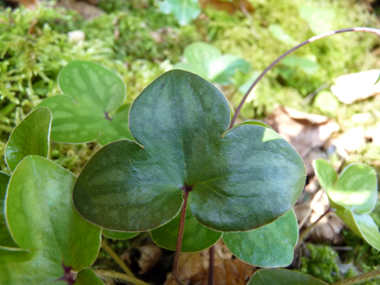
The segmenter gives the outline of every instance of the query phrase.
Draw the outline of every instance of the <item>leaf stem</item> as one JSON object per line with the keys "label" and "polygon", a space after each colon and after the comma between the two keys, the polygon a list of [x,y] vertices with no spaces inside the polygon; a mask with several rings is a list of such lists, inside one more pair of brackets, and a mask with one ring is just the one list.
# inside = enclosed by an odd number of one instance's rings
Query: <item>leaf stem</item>
{"label": "leaf stem", "polygon": [[107,241],[102,240],[101,243],[102,248],[111,256],[114,260],[123,270],[126,274],[132,277],[136,277],[135,276],[133,273],[124,262],[112,249],[106,242]]}
{"label": "leaf stem", "polygon": [[344,279],[338,282],[332,284],[335,285],[349,285],[364,281],[374,278],[378,279],[379,277],[380,279],[380,269],[379,269],[366,273],[353,277]]}
{"label": "leaf stem", "polygon": [[182,284],[182,281],[179,279],[178,274],[178,269],[179,259],[181,251],[184,228],[185,221],[188,196],[191,190],[188,190],[186,186],[183,190],[184,190],[183,195],[184,202],[182,207],[181,212],[179,227],[177,240],[176,249],[173,266],[172,271],[173,277],[176,281],[178,284]]}
{"label": "leaf stem", "polygon": [[332,209],[330,206],[320,217],[307,228],[301,232],[298,243],[296,247],[298,247],[308,235],[311,231],[323,217],[325,217]]}
{"label": "leaf stem", "polygon": [[236,111],[232,119],[230,124],[229,129],[232,129],[245,101],[253,89],[269,70],[270,70],[280,61],[289,54],[305,45],[318,40],[335,34],[347,32],[365,32],[375,34],[380,36],[380,30],[372,28],[364,27],[353,27],[355,28],[350,28],[337,30],[321,34],[313,37],[299,44],[286,52],[279,57],[268,66],[259,76],[253,83],[248,90],[244,96],[236,110]]}
{"label": "leaf stem", "polygon": [[215,245],[214,245],[209,248],[209,270],[208,281],[208,285],[214,285],[214,269],[215,251]]}
{"label": "leaf stem", "polygon": [[129,283],[132,283],[136,285],[147,285],[149,284],[145,282],[134,277],[129,276],[122,273],[112,271],[100,270],[94,270],[95,273],[99,276],[105,278],[109,277],[114,279],[116,280],[120,280],[125,281]]}

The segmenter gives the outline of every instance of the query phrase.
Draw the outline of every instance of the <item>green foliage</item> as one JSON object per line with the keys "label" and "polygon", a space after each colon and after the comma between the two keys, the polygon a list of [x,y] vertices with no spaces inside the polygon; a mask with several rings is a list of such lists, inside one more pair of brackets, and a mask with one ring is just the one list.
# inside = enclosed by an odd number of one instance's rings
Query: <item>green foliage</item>
{"label": "green foliage", "polygon": [[340,276],[339,269],[336,262],[337,257],[337,253],[333,250],[327,246],[316,246],[308,243],[307,248],[311,254],[307,257],[302,257],[302,263],[301,272],[306,274],[310,274],[315,277],[325,281],[329,283],[332,283],[340,280]]}
{"label": "green foliage", "polygon": [[316,96],[314,102],[314,106],[318,108],[323,114],[330,115],[330,116],[334,115],[339,107],[339,103],[335,96],[329,91],[320,91]]}
{"label": "green foliage", "polygon": [[313,166],[319,181],[329,198],[330,206],[336,210],[336,214],[358,235],[376,249],[380,250],[380,234],[378,228],[373,219],[369,214],[373,209],[378,199],[377,183],[377,179],[375,170],[368,166],[360,164],[354,164],[350,165],[344,169],[339,178],[333,167],[325,160],[320,159],[313,161]]}
{"label": "green foliage", "polygon": [[268,284],[287,285],[291,284],[296,285],[326,285],[326,283],[321,280],[313,278],[309,275],[307,275],[294,271],[287,270],[283,269],[263,269],[256,271],[250,280],[248,285],[266,285]]}
{"label": "green foliage", "polygon": [[200,7],[199,6],[198,0],[164,0],[161,2],[159,2],[160,9],[163,13],[167,14],[171,13],[174,14],[180,25],[186,25],[190,23],[190,22],[198,17],[201,11]]}

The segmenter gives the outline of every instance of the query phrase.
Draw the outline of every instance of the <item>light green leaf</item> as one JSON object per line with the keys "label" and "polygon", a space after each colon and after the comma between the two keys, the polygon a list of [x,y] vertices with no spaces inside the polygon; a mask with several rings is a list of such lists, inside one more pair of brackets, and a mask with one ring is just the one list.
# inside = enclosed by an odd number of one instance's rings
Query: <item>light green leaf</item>
{"label": "light green leaf", "polygon": [[262,269],[255,272],[255,273],[249,281],[248,285],[270,285],[268,284],[285,285],[328,285],[324,281],[317,279],[312,276],[297,272],[284,269]]}
{"label": "light green leaf", "polygon": [[297,44],[297,40],[296,42],[290,35],[286,34],[280,25],[276,24],[273,24],[269,25],[268,29],[274,38],[275,38],[287,44],[294,46]]}
{"label": "light green leaf", "polygon": [[32,112],[26,117],[20,123],[12,132],[6,145],[5,150],[5,155],[6,161],[11,171],[15,169],[18,163],[25,157],[29,155],[37,155],[45,157],[48,157],[50,144],[49,144],[52,115],[48,108],[38,108]]}
{"label": "light green leaf", "polygon": [[[9,183],[5,205],[7,223],[13,238],[20,248],[27,249],[28,253],[19,253],[23,256],[14,257],[5,249],[0,250],[0,284],[46,284],[64,276],[64,267],[78,271],[83,268],[89,267],[94,261],[98,253],[101,237],[99,228],[85,221],[74,209],[72,203],[72,190],[75,178],[71,173],[52,162],[40,156],[27,156],[16,168]],[[67,282],[57,282],[57,284],[67,284]]]}
{"label": "light green leaf", "polygon": [[304,71],[306,73],[311,75],[318,71],[319,67],[318,63],[306,57],[291,56],[291,55],[284,58],[281,63],[286,66],[292,68],[297,67]]}
{"label": "light green leaf", "polygon": [[326,8],[320,8],[305,6],[301,6],[299,9],[299,13],[302,19],[303,19],[308,23],[311,30],[316,34],[320,34],[322,33],[331,31],[332,29],[333,22],[336,16],[336,12],[332,9]]}
{"label": "light green leaf", "polygon": [[104,145],[117,140],[126,139],[131,139],[128,126],[128,119],[129,105],[122,105],[126,96],[126,88],[124,83],[121,78],[109,70],[97,64],[84,61],[72,61],[62,69],[58,77],[58,83],[60,88],[64,94],[53,96],[41,102],[37,107],[45,106],[51,110],[53,117],[51,139],[58,142],[77,143],[89,142],[95,140]]}
{"label": "light green leaf", "polygon": [[136,233],[123,232],[111,231],[104,229],[102,232],[102,234],[106,237],[111,239],[124,240],[132,238],[138,235],[139,234],[138,232]]}
{"label": "light green leaf", "polygon": [[186,25],[197,18],[201,11],[198,0],[165,0],[159,3],[160,11],[166,14],[174,14],[180,25]]}
{"label": "light green leaf", "polygon": [[346,167],[338,179],[336,173],[332,166],[327,162],[323,160],[317,160],[313,162],[314,168],[321,185],[329,197],[330,202],[330,206],[336,209],[336,213],[355,233],[361,237],[376,249],[380,250],[380,234],[377,226],[369,214],[373,209],[377,201],[377,179],[375,170],[368,166],[361,164],[352,164]]}
{"label": "light green leaf", "polygon": [[232,78],[238,69],[239,70],[244,73],[248,73],[250,71],[251,67],[250,63],[234,55],[226,54],[227,55],[222,55],[219,49],[209,44],[202,42],[196,42],[187,46],[184,52],[184,56],[187,62],[182,62],[175,64],[173,68],[180,69],[194,73],[214,83],[225,85],[231,84]]}
{"label": "light green leaf", "polygon": [[[196,220],[191,212],[189,205],[186,210],[186,216],[185,220],[184,233],[182,243],[181,252],[195,252],[203,250],[211,246],[217,242],[220,238],[222,236],[222,232],[216,232],[210,229],[203,226]],[[163,248],[175,251],[179,227],[180,212],[176,217],[166,224],[156,229],[151,231],[151,236],[153,241],[159,246]]]}
{"label": "light green leaf", "polygon": [[17,246],[14,242],[8,230],[4,214],[4,206],[6,190],[8,183],[10,177],[6,174],[2,172],[0,172],[0,246],[9,247],[17,247]]}
{"label": "light green leaf", "polygon": [[263,267],[283,267],[289,265],[292,261],[294,248],[298,240],[298,223],[293,209],[277,220],[260,228],[246,232],[224,233],[223,236],[223,240],[232,253],[238,258],[253,265]]}
{"label": "light green leaf", "polygon": [[77,285],[102,285],[104,284],[99,277],[95,274],[93,270],[89,269],[84,269],[78,272],[77,279],[75,283]]}
{"label": "light green leaf", "polygon": [[78,211],[88,220],[107,229],[134,232],[154,229],[168,222],[178,214],[183,204],[183,190],[189,191],[190,206],[195,219],[205,226],[218,231],[245,231],[260,227],[277,219],[291,209],[303,188],[306,176],[305,167],[301,158],[291,145],[272,130],[254,125],[243,125],[226,132],[230,122],[230,112],[227,100],[214,86],[196,75],[184,71],[174,70],[166,73],[155,80],[138,96],[131,107],[129,124],[131,132],[138,143],[126,140],[112,143],[99,150],[89,161],[81,172],[74,189],[74,204]]}
{"label": "light green leaf", "polygon": [[314,102],[314,106],[321,110],[324,113],[331,115],[335,114],[335,113],[339,107],[339,102],[335,96],[329,91],[324,90],[318,93],[316,97]]}
{"label": "light green leaf", "polygon": [[242,123],[238,124],[241,125],[255,125],[260,126],[273,130],[273,128],[268,125],[264,122],[259,120],[255,120],[251,119],[253,120],[247,120]]}

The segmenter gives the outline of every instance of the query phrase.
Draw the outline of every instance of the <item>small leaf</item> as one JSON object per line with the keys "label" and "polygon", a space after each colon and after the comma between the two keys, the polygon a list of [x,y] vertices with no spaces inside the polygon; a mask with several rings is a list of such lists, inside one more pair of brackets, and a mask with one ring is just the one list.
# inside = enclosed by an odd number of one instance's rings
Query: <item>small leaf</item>
{"label": "small leaf", "polygon": [[191,189],[189,200],[191,211],[198,222],[207,227],[219,231],[242,231],[251,230],[273,222],[292,208],[303,188],[306,176],[303,161],[293,147],[272,130],[254,125],[242,125],[227,131],[230,121],[230,112],[228,102],[218,89],[198,76],[184,71],[174,70],[166,73],[155,80],[138,96],[131,107],[129,124],[131,132],[138,143],[126,140],[114,142],[100,149],[87,163],[77,180],[73,194],[75,206],[82,216],[88,220],[107,229],[132,232],[152,230],[161,226],[177,216],[183,204],[183,189]]}
{"label": "small leaf", "polygon": [[8,230],[4,214],[4,207],[6,190],[10,177],[6,174],[2,172],[0,172],[0,246],[9,247],[17,247],[17,246],[14,242]]}
{"label": "small leaf", "polygon": [[79,270],[75,284],[78,285],[104,285],[104,284],[99,277],[95,274],[93,270],[89,269],[84,269],[80,271]]}
{"label": "small leaf", "polygon": [[251,119],[253,120],[247,120],[242,123],[239,124],[239,126],[242,125],[255,125],[267,128],[273,130],[273,128],[268,125],[264,122],[259,120],[255,120]]}
{"label": "small leaf", "polygon": [[291,56],[291,55],[284,58],[281,63],[286,66],[292,68],[297,67],[304,71],[305,73],[310,74],[314,74],[317,70],[318,72],[319,67],[318,63],[306,57]]}
{"label": "small leaf", "polygon": [[72,206],[72,190],[75,178],[71,173],[52,162],[40,156],[27,156],[16,168],[9,183],[5,207],[7,223],[14,239],[20,248],[28,250],[27,254],[21,253],[22,257],[13,258],[7,250],[0,250],[0,256],[8,256],[0,259],[0,284],[46,284],[64,276],[64,267],[71,268],[76,271],[90,266],[97,256],[100,244],[100,229],[81,218]]}
{"label": "small leaf", "polygon": [[271,284],[282,285],[328,285],[324,281],[317,279],[312,276],[297,272],[284,269],[262,269],[255,272],[255,273],[249,281],[248,285],[267,285]]}
{"label": "small leaf", "polygon": [[170,14],[170,13],[174,14],[180,25],[186,25],[198,17],[201,11],[198,1],[199,0],[165,0],[161,2],[159,2],[160,11],[166,14]]}
{"label": "small leaf", "polygon": [[209,44],[202,42],[196,42],[187,46],[184,52],[184,56],[187,62],[182,62],[175,64],[173,68],[185,70],[196,74],[214,83],[225,85],[231,84],[232,78],[238,69],[239,70],[244,73],[248,73],[250,71],[251,67],[250,63],[234,55],[226,54],[227,55],[222,55],[219,49]]}
{"label": "small leaf", "polygon": [[323,91],[319,93],[318,93],[316,97],[313,105],[323,112],[331,115],[335,114],[336,111],[339,107],[339,102],[333,94],[329,91]]}
{"label": "small leaf", "polygon": [[[195,252],[203,250],[211,246],[217,242],[223,234],[221,232],[217,232],[203,226],[196,220],[191,212],[189,205],[186,210],[186,216],[185,220],[184,233],[182,243],[181,252]],[[176,217],[166,224],[156,229],[151,231],[151,236],[153,241],[159,246],[163,248],[175,251],[179,227],[180,212]]]}
{"label": "small leaf", "polygon": [[263,267],[283,267],[289,265],[292,261],[294,248],[298,240],[298,223],[293,209],[277,220],[260,228],[246,232],[223,233],[223,240],[232,253],[238,258],[253,265]]}
{"label": "small leaf", "polygon": [[60,88],[64,94],[50,97],[41,102],[37,107],[45,106],[51,110],[53,117],[51,136],[52,140],[60,142],[73,143],[80,143],[89,142],[95,140],[104,145],[117,140],[126,139],[132,139],[128,126],[128,119],[129,105],[122,105],[126,96],[126,88],[122,79],[111,71],[97,64],[84,61],[72,61],[62,69],[58,77],[58,83]]}
{"label": "small leaf", "polygon": [[315,34],[319,34],[331,31],[332,29],[333,22],[336,16],[336,12],[332,9],[324,8],[320,8],[305,6],[301,6],[299,9],[299,13],[302,19],[303,19],[308,23],[310,28]]}
{"label": "small leaf", "polygon": [[336,209],[336,214],[358,235],[375,248],[380,250],[380,234],[377,226],[369,214],[373,209],[377,201],[377,179],[375,170],[368,166],[361,164],[352,164],[346,167],[338,179],[336,173],[332,166],[327,162],[323,160],[315,160],[313,165],[321,185],[329,197],[330,202],[330,206]]}
{"label": "small leaf", "polygon": [[6,161],[11,171],[15,169],[18,163],[25,157],[29,155],[37,155],[45,157],[48,157],[49,151],[49,144],[52,115],[48,108],[38,108],[32,112],[26,117],[20,123],[12,132],[5,148]]}
{"label": "small leaf", "polygon": [[139,233],[140,232],[135,233],[123,232],[111,231],[104,229],[103,228],[102,234],[106,237],[111,239],[124,240],[132,238],[138,235]]}
{"label": "small leaf", "polygon": [[292,46],[295,46],[297,43],[290,35],[286,34],[280,25],[276,24],[271,24],[270,26],[269,24],[268,30],[269,30],[273,37],[283,42]]}

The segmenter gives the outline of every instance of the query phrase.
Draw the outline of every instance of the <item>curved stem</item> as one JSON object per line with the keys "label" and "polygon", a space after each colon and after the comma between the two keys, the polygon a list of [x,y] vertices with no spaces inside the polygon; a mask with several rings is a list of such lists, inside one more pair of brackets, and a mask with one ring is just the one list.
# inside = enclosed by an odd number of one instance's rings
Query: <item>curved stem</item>
{"label": "curved stem", "polygon": [[214,285],[214,269],[215,251],[215,245],[214,245],[209,248],[209,270],[208,281],[208,285]]}
{"label": "curved stem", "polygon": [[321,216],[300,234],[298,242],[296,247],[298,247],[308,235],[311,231],[323,217],[325,217],[332,209],[330,206]]}
{"label": "curved stem", "polygon": [[101,242],[101,244],[102,248],[108,253],[123,270],[126,274],[132,277],[135,277],[133,273],[124,262],[112,249],[103,239]]}
{"label": "curved stem", "polygon": [[184,228],[188,198],[189,194],[191,190],[190,186],[189,189],[185,186],[183,190],[184,191],[183,196],[184,202],[182,206],[180,219],[178,235],[177,240],[175,256],[172,271],[173,277],[176,281],[179,284],[183,284],[182,283],[178,276],[178,269],[179,259],[181,251]]}
{"label": "curved stem", "polygon": [[380,269],[376,270],[366,273],[353,277],[341,280],[341,281],[332,284],[335,285],[349,285],[364,281],[374,278],[378,279],[379,277],[380,279]]}
{"label": "curved stem", "polygon": [[313,37],[299,44],[286,52],[279,57],[268,66],[259,76],[250,87],[244,96],[239,105],[232,119],[230,124],[229,129],[233,128],[237,117],[240,113],[241,109],[247,98],[253,89],[266,73],[270,70],[280,61],[289,54],[303,46],[318,40],[335,34],[347,32],[365,32],[375,34],[380,36],[380,30],[372,28],[364,27],[355,27],[353,28],[342,29],[321,34]]}
{"label": "curved stem", "polygon": [[149,284],[145,282],[134,277],[129,276],[118,272],[102,270],[94,270],[95,273],[99,276],[105,278],[109,277],[114,279],[119,280],[125,281],[136,285],[149,285]]}

